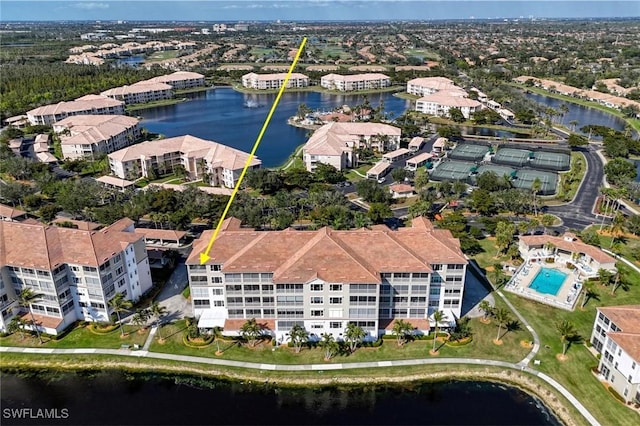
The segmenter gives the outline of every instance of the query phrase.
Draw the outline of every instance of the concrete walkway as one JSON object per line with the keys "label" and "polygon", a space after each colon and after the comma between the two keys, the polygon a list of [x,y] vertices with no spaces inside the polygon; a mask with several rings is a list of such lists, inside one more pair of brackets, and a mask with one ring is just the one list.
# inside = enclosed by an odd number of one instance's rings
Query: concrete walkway
{"label": "concrete walkway", "polygon": [[142,348],[143,351],[148,351],[151,344],[156,333],[157,333],[158,327],[154,325],[151,329],[149,334]]}
{"label": "concrete walkway", "polygon": [[145,350],[141,351],[110,349],[53,349],[22,347],[0,347],[0,353],[5,352],[50,355],[98,354],[169,360],[191,363],[196,363],[259,370],[282,371],[321,371],[351,369],[365,369],[385,367],[448,364],[458,364],[491,366],[518,370],[534,375],[549,384],[564,396],[587,420],[591,425],[598,426],[601,425],[582,404],[565,388],[559,383],[545,374],[520,364],[512,363],[502,361],[472,358],[434,358],[348,363],[324,364],[302,364],[296,365],[255,363],[221,359],[149,352]]}

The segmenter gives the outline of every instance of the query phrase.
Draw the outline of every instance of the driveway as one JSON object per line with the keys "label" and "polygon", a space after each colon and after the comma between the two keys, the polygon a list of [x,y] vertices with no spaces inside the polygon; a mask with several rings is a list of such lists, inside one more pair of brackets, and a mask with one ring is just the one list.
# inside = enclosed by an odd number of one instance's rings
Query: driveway
{"label": "driveway", "polygon": [[193,311],[191,302],[182,296],[182,292],[188,283],[186,264],[180,262],[163,288],[156,298],[160,305],[167,308],[167,314],[164,320],[166,322],[181,319],[187,316],[193,316]]}

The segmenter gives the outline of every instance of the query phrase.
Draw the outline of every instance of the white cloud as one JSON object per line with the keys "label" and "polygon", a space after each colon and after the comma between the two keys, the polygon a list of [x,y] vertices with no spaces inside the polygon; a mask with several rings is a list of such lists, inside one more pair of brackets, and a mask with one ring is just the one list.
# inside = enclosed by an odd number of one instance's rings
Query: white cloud
{"label": "white cloud", "polygon": [[109,4],[105,3],[85,2],[81,2],[83,3],[76,3],[72,5],[74,8],[86,10],[107,9],[109,8]]}

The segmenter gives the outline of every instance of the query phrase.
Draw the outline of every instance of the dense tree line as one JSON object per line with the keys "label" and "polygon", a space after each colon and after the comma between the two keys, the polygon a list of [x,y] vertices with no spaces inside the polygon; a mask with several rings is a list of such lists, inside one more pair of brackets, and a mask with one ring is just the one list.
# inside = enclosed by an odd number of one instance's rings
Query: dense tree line
{"label": "dense tree line", "polygon": [[71,100],[90,93],[97,93],[111,88],[144,80],[166,72],[159,69],[135,69],[127,67],[116,68],[109,65],[97,66],[87,66],[57,62],[55,63],[23,64],[15,64],[3,67],[0,83],[0,115],[2,119],[25,112],[33,108],[47,104]]}

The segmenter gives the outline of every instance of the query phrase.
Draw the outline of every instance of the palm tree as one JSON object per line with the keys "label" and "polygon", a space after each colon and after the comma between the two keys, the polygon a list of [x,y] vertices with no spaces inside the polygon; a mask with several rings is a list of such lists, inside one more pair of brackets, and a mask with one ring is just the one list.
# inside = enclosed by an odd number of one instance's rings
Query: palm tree
{"label": "palm tree", "polygon": [[327,361],[331,359],[335,355],[339,348],[338,344],[335,340],[332,334],[328,333],[323,333],[320,340],[319,345],[324,351],[324,359]]}
{"label": "palm tree", "polygon": [[255,347],[259,338],[262,333],[262,328],[257,322],[255,318],[251,318],[246,321],[240,328],[240,334],[244,340],[246,340],[250,347]]}
{"label": "palm tree", "polygon": [[345,340],[349,346],[350,353],[353,353],[356,349],[358,344],[360,344],[365,336],[366,336],[366,332],[359,326],[352,322],[348,322],[344,335]]}
{"label": "palm tree", "polygon": [[537,218],[538,213],[537,210],[537,195],[541,189],[542,185],[541,181],[537,176],[532,183],[532,187],[531,188],[533,196],[533,200],[534,214]]}
{"label": "palm tree", "polygon": [[503,308],[499,308],[494,311],[493,316],[496,321],[498,325],[498,329],[497,336],[495,340],[496,342],[500,342],[501,327],[505,325],[510,321],[510,313],[507,309]]}
{"label": "palm tree", "polygon": [[625,229],[626,217],[622,213],[618,212],[615,216],[611,224],[610,228],[610,232],[612,237],[610,247],[611,248],[616,240],[616,238],[624,233]]}
{"label": "palm tree", "polygon": [[289,333],[290,338],[293,345],[294,345],[295,353],[299,353],[301,349],[303,344],[307,342],[309,334],[304,327],[299,324],[294,324]]}
{"label": "palm tree", "polygon": [[402,346],[406,341],[407,336],[413,329],[411,324],[401,319],[398,319],[394,321],[392,330],[392,334],[396,336],[396,339],[398,346]]}
{"label": "palm tree", "polygon": [[584,309],[589,300],[593,299],[598,300],[599,298],[599,294],[594,290],[592,286],[588,285],[587,284],[583,290],[583,297],[581,305],[581,309]]}
{"label": "palm tree", "polygon": [[193,317],[186,316],[185,318],[185,322],[187,333],[189,339],[195,339],[199,337],[200,337],[200,330],[197,324],[198,324],[197,318]]}
{"label": "palm tree", "polygon": [[605,286],[609,285],[613,282],[614,274],[610,271],[606,269],[602,268],[600,268],[597,272],[598,279],[601,284]]}
{"label": "palm tree", "polygon": [[27,322],[22,319],[19,315],[15,315],[7,325],[7,331],[12,334],[18,332],[20,333],[20,340],[24,340],[25,335],[24,332],[24,328],[27,324]]}
{"label": "palm tree", "polygon": [[572,132],[573,131],[575,131],[576,126],[579,122],[576,120],[571,120],[570,122],[569,120],[569,125],[571,125]]}
{"label": "palm tree", "polygon": [[573,324],[567,320],[563,320],[555,324],[556,328],[560,336],[561,341],[563,345],[563,350],[562,355],[564,356],[566,354],[567,346],[569,339],[575,336],[577,332]]}
{"label": "palm tree", "polygon": [[31,319],[31,324],[38,337],[40,343],[42,344],[43,342],[41,335],[32,310],[31,308],[31,304],[40,301],[43,295],[38,293],[35,293],[33,289],[29,288],[23,288],[18,295],[17,300],[19,305],[25,308],[29,311]]}
{"label": "palm tree", "polygon": [[118,292],[108,303],[109,307],[111,307],[114,313],[116,313],[120,327],[121,332],[121,336],[124,337],[124,331],[122,322],[120,316],[120,314],[128,311],[133,305],[131,301],[125,298],[125,294],[122,292]]}
{"label": "palm tree", "polygon": [[436,344],[438,333],[439,328],[439,324],[446,319],[446,315],[444,312],[440,310],[436,310],[433,314],[433,319],[435,323],[435,332],[433,342],[433,347],[432,352],[436,354]]}
{"label": "palm tree", "polygon": [[135,325],[144,328],[148,319],[148,312],[145,308],[145,310],[137,310],[135,314],[132,317],[131,322]]}
{"label": "palm tree", "polygon": [[149,311],[153,317],[155,317],[156,321],[156,325],[158,329],[159,338],[162,339],[161,330],[161,321],[162,317],[166,314],[167,308],[163,306],[159,305],[158,301],[154,301],[149,308]]}
{"label": "palm tree", "polygon": [[492,305],[486,300],[482,300],[479,305],[479,309],[483,312],[483,319],[486,323],[492,314],[494,309]]}

